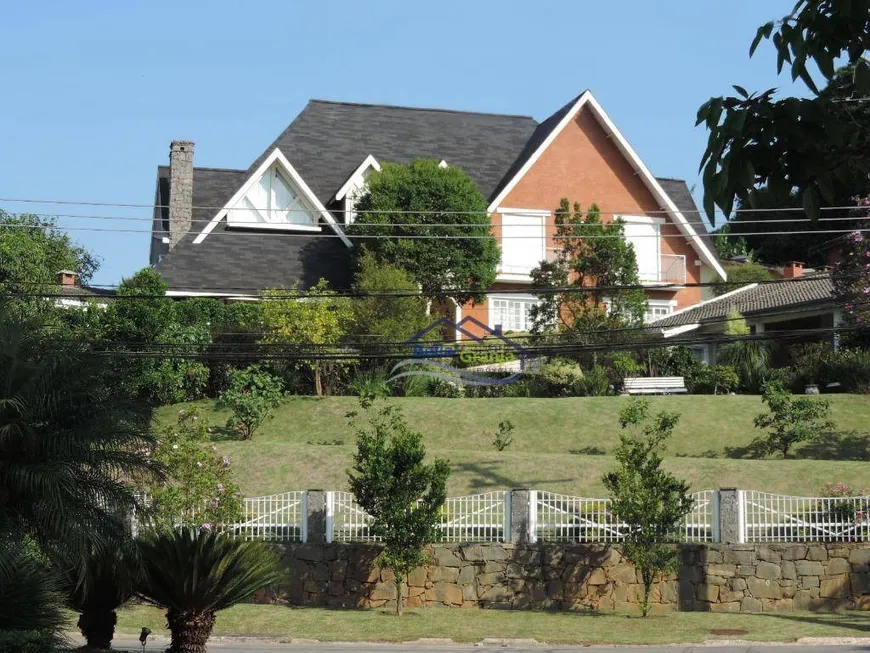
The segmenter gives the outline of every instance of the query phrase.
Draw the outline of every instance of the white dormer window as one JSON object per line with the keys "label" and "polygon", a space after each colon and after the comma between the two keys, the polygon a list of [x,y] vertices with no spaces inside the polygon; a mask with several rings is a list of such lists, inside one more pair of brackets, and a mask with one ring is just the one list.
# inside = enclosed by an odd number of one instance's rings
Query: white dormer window
{"label": "white dormer window", "polygon": [[335,201],[342,202],[345,224],[352,224],[356,217],[356,205],[358,201],[366,192],[366,182],[372,171],[380,171],[381,167],[377,160],[372,155],[368,155],[363,161],[352,173],[335,195]]}
{"label": "white dormer window", "polygon": [[229,222],[233,225],[243,226],[249,224],[283,225],[305,227],[316,227],[317,223],[314,210],[279,169],[277,165],[273,165],[251,187],[236,206],[229,211]]}

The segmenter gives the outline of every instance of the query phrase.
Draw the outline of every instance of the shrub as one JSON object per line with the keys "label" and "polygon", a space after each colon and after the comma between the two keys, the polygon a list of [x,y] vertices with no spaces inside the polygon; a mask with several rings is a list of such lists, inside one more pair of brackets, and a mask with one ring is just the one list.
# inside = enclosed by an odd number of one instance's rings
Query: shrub
{"label": "shrub", "polygon": [[150,488],[151,503],[149,512],[154,523],[159,527],[171,527],[179,525],[226,524],[237,522],[242,518],[243,506],[238,486],[233,482],[229,459],[218,455],[214,446],[208,447],[209,438],[208,430],[195,407],[179,411],[177,424],[164,426],[158,433],[158,443],[152,455],[166,469],[166,480]]}
{"label": "shrub", "polygon": [[512,436],[515,426],[508,419],[499,423],[498,431],[495,435],[492,444],[499,452],[504,451],[513,441],[513,436]]}
{"label": "shrub", "polygon": [[399,389],[402,396],[407,397],[423,397],[429,395],[430,379],[422,376],[407,376],[402,378],[399,385]]}
{"label": "shrub", "polygon": [[[867,518],[865,511],[859,511],[854,501],[835,501],[833,502],[821,502],[816,510],[824,514],[829,518],[838,521],[853,522]],[[845,498],[870,496],[870,489],[859,490],[844,483],[828,483],[821,487],[820,496],[830,498]]]}
{"label": "shrub", "polygon": [[167,625],[171,633],[171,651],[182,653],[205,653],[207,641],[213,628],[216,612],[232,606],[246,599],[262,588],[280,581],[284,575],[280,570],[277,557],[261,542],[236,539],[205,529],[182,528],[164,531],[143,539],[140,546],[143,565],[143,580],[138,592],[143,599],[166,610]]}
{"label": "shrub", "polygon": [[701,365],[687,380],[687,385],[690,392],[701,394],[727,394],[737,389],[739,382],[739,378],[736,372],[732,367],[724,365],[709,366]]}
{"label": "shrub", "polygon": [[586,370],[582,378],[574,383],[574,387],[575,393],[579,396],[605,396],[611,393],[610,380],[605,367],[599,365],[595,365],[590,369]]}
{"label": "shrub", "polygon": [[355,368],[352,374],[348,387],[349,391],[353,394],[362,397],[381,398],[390,396],[391,392],[391,388],[389,383],[387,370],[380,367],[364,367],[361,365]]}
{"label": "shrub", "polygon": [[826,383],[829,376],[829,365],[833,352],[832,344],[825,342],[814,342],[795,345],[790,349],[791,367],[796,382],[802,385],[813,385]]}
{"label": "shrub", "polygon": [[546,361],[541,369],[540,376],[547,385],[549,392],[552,396],[570,396],[574,394],[577,383],[581,381],[584,375],[580,364],[573,360],[562,358],[551,358]]}
{"label": "shrub", "polygon": [[467,395],[463,384],[459,382],[448,381],[443,379],[436,378],[429,381],[429,394],[434,397],[449,398],[463,398]]}
{"label": "shrub", "polygon": [[[188,358],[163,358],[149,362],[143,371],[141,377],[141,392],[152,401],[162,405],[192,401],[203,397],[209,380],[209,368],[204,364],[194,359]],[[158,343],[180,343],[188,346],[188,351],[194,352],[203,349],[211,343],[211,336],[206,325],[196,325],[184,327],[172,324],[158,339]]]}
{"label": "shrub", "polygon": [[800,442],[811,441],[819,438],[825,430],[832,428],[834,424],[829,420],[830,401],[808,396],[795,397],[778,384],[769,383],[764,386],[762,398],[770,412],[756,416],[754,422],[756,427],[769,430],[765,443],[768,452],[780,451],[786,459],[792,446]]}
{"label": "shrub", "polygon": [[851,392],[870,393],[870,349],[840,349],[831,357],[831,368],[830,375],[832,381],[840,382],[844,389]]}
{"label": "shrub", "polygon": [[[718,359],[720,363],[733,367],[740,378],[740,387],[749,392],[757,392],[761,390],[770,368],[770,350],[766,343],[753,340],[736,340],[720,346],[718,350]],[[749,335],[750,329],[740,314],[735,308],[728,315],[729,320],[726,324],[726,334],[737,338]]]}
{"label": "shrub", "polygon": [[245,439],[249,439],[265,420],[271,418],[273,409],[278,406],[283,395],[283,388],[280,380],[266,371],[260,365],[253,365],[241,370],[235,370],[230,373],[229,386],[221,396],[221,403],[233,412],[227,423],[227,427],[238,430]]}
{"label": "shrub", "polygon": [[0,651],[7,653],[53,653],[58,650],[58,637],[51,632],[34,630],[0,630]]}

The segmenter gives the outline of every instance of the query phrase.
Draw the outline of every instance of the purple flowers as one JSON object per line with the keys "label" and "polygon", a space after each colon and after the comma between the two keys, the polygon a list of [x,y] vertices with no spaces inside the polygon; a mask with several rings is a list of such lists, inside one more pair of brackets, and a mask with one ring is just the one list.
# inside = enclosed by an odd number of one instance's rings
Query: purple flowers
{"label": "purple flowers", "polygon": [[205,531],[211,531],[213,526],[209,523],[203,523],[200,528]]}

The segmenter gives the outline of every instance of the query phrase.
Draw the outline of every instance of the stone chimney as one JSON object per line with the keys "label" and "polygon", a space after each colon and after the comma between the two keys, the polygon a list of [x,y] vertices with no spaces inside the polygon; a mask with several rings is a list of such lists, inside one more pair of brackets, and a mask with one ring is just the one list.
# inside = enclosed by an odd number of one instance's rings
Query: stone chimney
{"label": "stone chimney", "polygon": [[797,261],[793,261],[786,264],[783,271],[783,278],[798,278],[802,276],[805,264]]}
{"label": "stone chimney", "polygon": [[190,141],[184,141],[177,140],[171,142],[170,151],[169,235],[171,251],[191,229],[192,225],[193,199],[193,165],[194,143]]}
{"label": "stone chimney", "polygon": [[77,278],[78,276],[76,272],[69,270],[62,270],[57,273],[56,278],[58,284],[62,286],[73,286],[77,285]]}

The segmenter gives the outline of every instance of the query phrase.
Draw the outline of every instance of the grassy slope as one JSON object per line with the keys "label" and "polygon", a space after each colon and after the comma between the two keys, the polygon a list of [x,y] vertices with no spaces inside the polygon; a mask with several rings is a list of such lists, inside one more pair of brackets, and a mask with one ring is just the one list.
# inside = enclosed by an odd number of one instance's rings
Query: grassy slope
{"label": "grassy slope", "polygon": [[[613,464],[612,451],[618,445],[619,429],[616,418],[625,398],[605,397],[601,398],[463,400],[422,398],[392,400],[403,408],[410,425],[424,433],[429,453],[450,459],[453,469],[449,489],[451,495],[515,487],[527,487],[592,496],[601,494],[600,474]],[[870,396],[838,395],[830,397],[839,436],[827,443],[797,451],[798,459],[744,460],[726,450],[745,446],[760,433],[751,422],[763,408],[758,396],[688,396],[651,398],[653,410],[672,410],[681,414],[681,421],[669,445],[667,466],[690,481],[695,489],[729,486],[797,494],[816,492],[823,483],[838,481],[860,486],[868,485],[867,462],[870,458]],[[357,409],[357,400],[347,397],[321,398],[297,397],[287,400],[251,441],[233,441],[216,432],[219,450],[232,458],[237,478],[248,496],[309,488],[339,489],[345,487],[345,475],[354,447],[354,434],[347,424],[346,411]],[[497,453],[489,443],[499,421],[508,419],[515,424],[515,441],[506,452]],[[227,415],[208,401],[202,405],[209,424],[223,425]],[[158,419],[173,420],[177,406],[160,410]]]}
{"label": "grassy slope", "polygon": [[[575,614],[563,612],[432,609],[411,611],[400,619],[379,610],[328,610],[313,608],[292,608],[270,605],[240,605],[217,614],[214,635],[268,636],[287,640],[293,638],[329,641],[376,641],[397,642],[436,637],[452,639],[456,642],[478,642],[487,637],[508,638],[529,638],[552,644],[666,644],[721,639],[711,633],[711,629],[737,629],[745,634],[733,634],[724,638],[757,641],[794,641],[801,637],[866,637],[870,632],[870,613],[852,612],[843,614],[805,613],[727,614],[677,612],[645,619],[621,614]],[[118,633],[138,634],[141,626],[147,626],[157,635],[168,636],[162,611],[146,606],[130,606],[119,611]]]}

